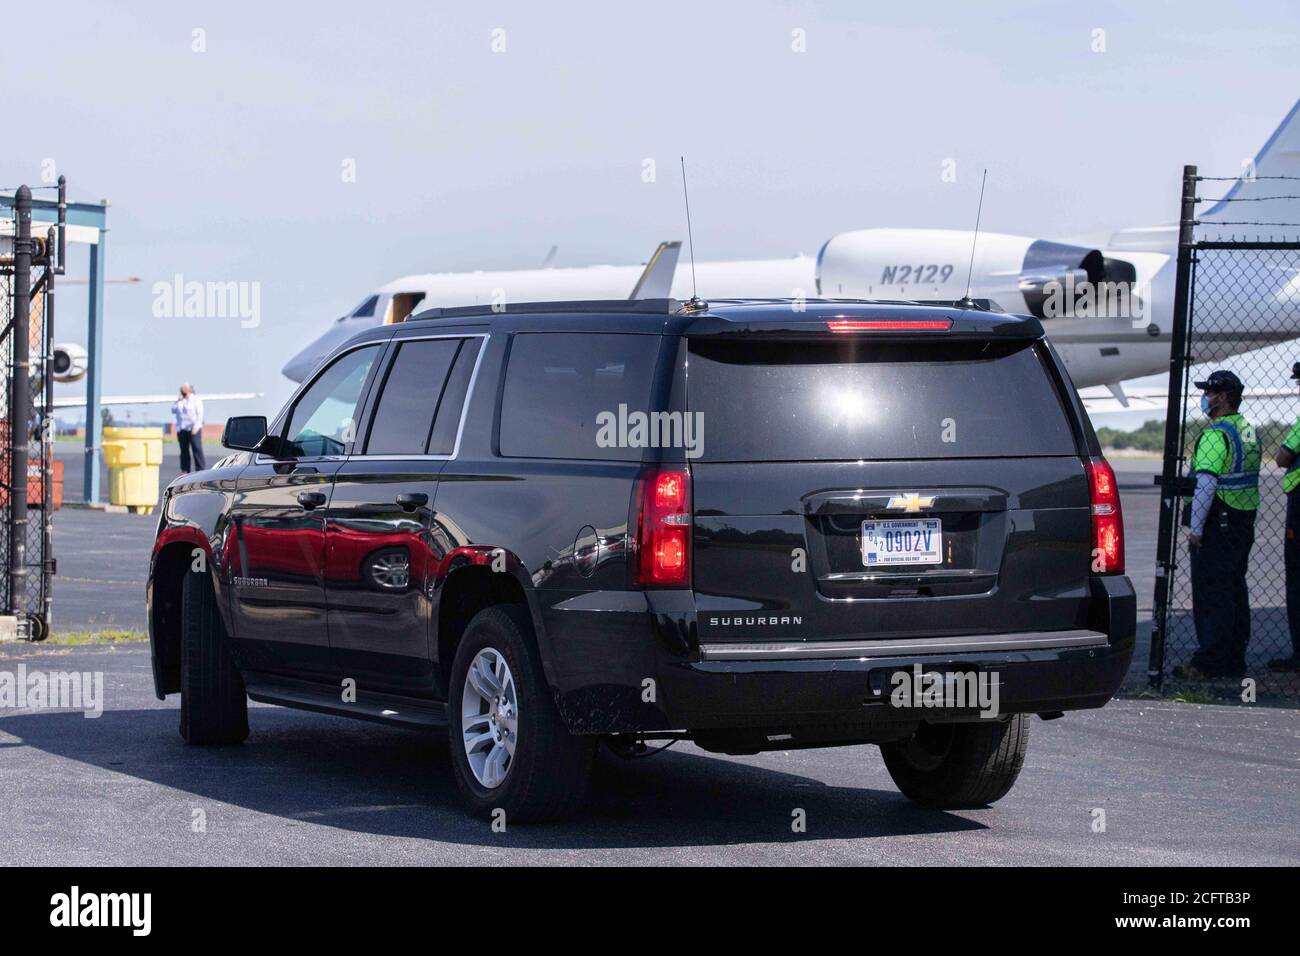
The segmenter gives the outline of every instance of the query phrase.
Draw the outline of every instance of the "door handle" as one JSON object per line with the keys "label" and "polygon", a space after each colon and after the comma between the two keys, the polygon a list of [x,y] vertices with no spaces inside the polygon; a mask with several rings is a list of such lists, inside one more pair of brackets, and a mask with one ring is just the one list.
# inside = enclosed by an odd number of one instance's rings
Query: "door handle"
{"label": "door handle", "polygon": [[402,507],[405,511],[412,512],[419,508],[427,505],[429,499],[427,494],[420,492],[402,493],[397,495],[396,499],[396,503]]}
{"label": "door handle", "polygon": [[317,507],[325,504],[327,500],[327,496],[323,493],[315,491],[300,491],[296,496],[297,500],[304,509],[309,511],[313,510]]}

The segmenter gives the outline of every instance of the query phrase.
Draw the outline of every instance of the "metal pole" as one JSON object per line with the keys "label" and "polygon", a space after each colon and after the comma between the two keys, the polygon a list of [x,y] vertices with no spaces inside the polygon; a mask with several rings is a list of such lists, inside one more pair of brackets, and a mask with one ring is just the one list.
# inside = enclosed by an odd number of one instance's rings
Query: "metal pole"
{"label": "metal pole", "polygon": [[103,313],[106,228],[98,231],[97,243],[90,248],[89,304],[87,352],[86,421],[83,497],[86,504],[98,504],[100,497],[100,460],[102,440],[102,427],[100,407],[103,334]]}
{"label": "metal pole", "polygon": [[15,196],[17,226],[14,247],[14,300],[9,434],[10,476],[9,579],[10,612],[21,617],[25,609],[26,578],[27,495],[30,379],[29,364],[32,246],[31,232],[32,198],[30,189],[24,185],[19,187]]}
{"label": "metal pole", "polygon": [[57,257],[54,274],[64,275],[66,250],[66,213],[67,209],[66,194],[66,176],[60,175],[57,182],[58,186],[57,201],[57,236],[58,240]]}
{"label": "metal pole", "polygon": [[1165,644],[1171,576],[1175,567],[1174,540],[1176,535],[1175,516],[1181,473],[1183,430],[1183,393],[1187,359],[1188,324],[1191,286],[1191,272],[1194,262],[1194,231],[1198,166],[1184,165],[1177,259],[1169,376],[1168,380],[1163,469],[1160,484],[1161,507],[1158,527],[1152,632],[1148,670],[1149,685],[1158,690],[1163,682]]}
{"label": "metal pole", "polygon": [[[55,227],[50,228],[45,265],[46,292],[44,298],[45,312],[40,334],[41,356],[41,380],[43,387],[43,406],[41,420],[42,489],[41,590],[43,597],[41,640],[48,636],[52,628],[52,601],[53,547],[54,431],[53,360],[55,309],[55,276],[63,272],[62,256],[64,249],[62,238],[64,230],[61,225],[58,229],[58,257],[55,253]],[[60,176],[60,195],[62,204],[64,181]]]}

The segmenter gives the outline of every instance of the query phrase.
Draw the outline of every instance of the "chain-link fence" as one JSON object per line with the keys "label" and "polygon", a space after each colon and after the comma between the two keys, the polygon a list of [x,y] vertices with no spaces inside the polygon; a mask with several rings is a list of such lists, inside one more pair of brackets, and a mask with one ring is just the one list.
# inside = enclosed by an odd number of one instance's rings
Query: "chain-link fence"
{"label": "chain-link fence", "polygon": [[[1275,347],[1300,336],[1300,242],[1283,239],[1199,239],[1197,213],[1196,185],[1203,181],[1190,166],[1184,185],[1169,395],[1151,661],[1151,682],[1168,692],[1203,694],[1217,699],[1300,701],[1300,671],[1294,669],[1295,646],[1288,622],[1286,557],[1287,509],[1283,470],[1273,462],[1300,413],[1300,383],[1290,381],[1291,363],[1300,359],[1300,342],[1292,352]],[[1190,521],[1193,459],[1197,442],[1211,421],[1200,409],[1201,391],[1194,385],[1216,367],[1232,371],[1245,386],[1240,411],[1247,423],[1242,435],[1257,442],[1262,456],[1252,540],[1244,567],[1227,556],[1243,551],[1250,537],[1249,507],[1228,511],[1221,498],[1211,513],[1195,556],[1200,568],[1194,575]],[[1294,543],[1294,615],[1300,640],[1300,543]],[[1232,499],[1238,505],[1252,501],[1249,494]],[[1251,223],[1263,226],[1284,226],[1288,223]]]}
{"label": "chain-link fence", "polygon": [[0,614],[15,617],[19,636],[38,641],[48,635],[51,616],[52,534],[53,400],[50,367],[56,245],[51,234],[31,235],[31,202],[7,198],[0,208],[0,366],[4,383],[0,391]]}

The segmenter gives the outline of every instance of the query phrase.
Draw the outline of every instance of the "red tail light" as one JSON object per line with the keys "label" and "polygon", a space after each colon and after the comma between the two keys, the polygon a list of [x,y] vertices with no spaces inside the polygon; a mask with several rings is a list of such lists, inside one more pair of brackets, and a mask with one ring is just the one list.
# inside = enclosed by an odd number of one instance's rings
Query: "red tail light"
{"label": "red tail light", "polygon": [[690,587],[691,535],[692,522],[689,473],[684,466],[667,466],[650,469],[641,478],[638,489],[638,509],[634,582],[644,586],[667,587]]}
{"label": "red tail light", "polygon": [[1085,461],[1085,467],[1089,478],[1092,532],[1092,572],[1098,574],[1122,574],[1125,568],[1122,510],[1114,472],[1105,459],[1100,457]]}
{"label": "red tail light", "polygon": [[881,331],[947,331],[951,329],[952,319],[932,320],[864,320],[834,319],[825,322],[830,331],[839,333]]}

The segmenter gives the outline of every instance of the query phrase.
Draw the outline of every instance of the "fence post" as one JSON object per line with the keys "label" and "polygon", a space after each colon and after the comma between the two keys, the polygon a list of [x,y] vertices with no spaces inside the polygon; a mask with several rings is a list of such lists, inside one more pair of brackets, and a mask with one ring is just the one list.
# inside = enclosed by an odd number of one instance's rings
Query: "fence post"
{"label": "fence post", "polygon": [[1183,176],[1172,325],[1170,365],[1168,383],[1163,466],[1160,487],[1161,507],[1158,526],[1153,614],[1148,673],[1150,687],[1159,689],[1163,681],[1165,643],[1171,575],[1174,567],[1175,516],[1182,455],[1183,425],[1183,381],[1186,369],[1191,277],[1194,255],[1194,231],[1198,166],[1185,165]]}
{"label": "fence post", "polygon": [[[41,639],[48,637],[52,629],[52,576],[54,572],[53,554],[54,478],[55,457],[53,444],[56,432],[54,413],[54,376],[53,359],[56,303],[55,292],[56,276],[61,273],[63,264],[55,250],[63,247],[62,235],[65,230],[61,226],[49,228],[45,253],[44,296],[44,320],[37,338],[42,351],[39,360],[42,410],[39,447],[41,456],[42,492],[40,555],[41,593],[43,597]],[[61,175],[59,181],[60,215],[63,207],[64,179]]]}
{"label": "fence post", "polygon": [[[21,185],[15,194],[16,234],[14,244],[14,309],[12,325],[12,356],[9,410],[9,457],[10,461],[9,504],[10,519],[9,536],[9,613],[21,616],[26,602],[26,573],[28,441],[30,394],[29,349],[31,298],[31,273],[33,248],[31,236],[32,212],[32,196],[29,187]],[[20,621],[20,629],[26,625]]]}

